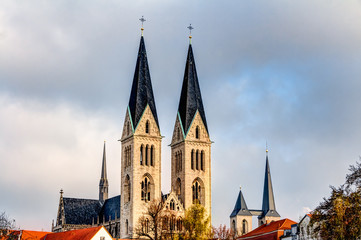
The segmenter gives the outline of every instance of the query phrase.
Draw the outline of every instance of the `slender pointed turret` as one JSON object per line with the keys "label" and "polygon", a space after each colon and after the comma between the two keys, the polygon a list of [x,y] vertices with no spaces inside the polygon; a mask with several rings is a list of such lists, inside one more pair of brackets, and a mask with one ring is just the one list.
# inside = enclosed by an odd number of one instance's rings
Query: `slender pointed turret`
{"label": "slender pointed turret", "polygon": [[[266,150],[266,163],[265,172],[264,189],[263,193],[262,214],[259,218],[270,217],[277,217],[279,218],[280,216],[276,210],[275,202],[274,197],[270,170],[268,156],[268,150]],[[267,218],[266,221],[267,223]]]}
{"label": "slender pointed turret", "polygon": [[99,200],[103,202],[108,199],[108,188],[109,186],[107,177],[106,160],[106,153],[105,142],[104,140],[103,156],[102,163],[101,176],[99,184]]}
{"label": "slender pointed turret", "polygon": [[238,215],[245,216],[252,216],[252,215],[249,210],[247,206],[246,202],[242,193],[241,188],[239,192],[239,193],[234,209],[231,214],[230,217],[234,217]]}
{"label": "slender pointed turret", "polygon": [[183,129],[184,133],[187,134],[188,130],[197,111],[198,111],[201,117],[207,131],[208,132],[207,122],[206,120],[205,113],[202,100],[197,74],[193,52],[191,42],[189,46],[184,76],[180,100],[179,104],[178,111]]}
{"label": "slender pointed turret", "polygon": [[157,113],[155,103],[149,70],[145,45],[143,36],[141,36],[140,43],[136,65],[132,86],[128,107],[129,109],[132,125],[133,131],[135,131],[140,120],[147,105],[149,105],[151,111],[158,127],[159,128]]}

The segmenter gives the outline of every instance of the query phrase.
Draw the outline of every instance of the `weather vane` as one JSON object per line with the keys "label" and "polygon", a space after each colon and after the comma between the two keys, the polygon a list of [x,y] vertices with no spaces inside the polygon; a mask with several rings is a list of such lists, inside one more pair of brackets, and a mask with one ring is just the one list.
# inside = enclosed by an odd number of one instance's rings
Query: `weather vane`
{"label": "weather vane", "polygon": [[193,28],[191,24],[186,28],[188,28],[190,32],[189,34],[190,44],[191,42],[191,37],[192,39],[191,33],[194,28]]}
{"label": "weather vane", "polygon": [[142,35],[143,37],[143,33],[144,27],[143,29],[143,24],[146,20],[143,15],[139,20],[140,20],[142,25],[141,29]]}

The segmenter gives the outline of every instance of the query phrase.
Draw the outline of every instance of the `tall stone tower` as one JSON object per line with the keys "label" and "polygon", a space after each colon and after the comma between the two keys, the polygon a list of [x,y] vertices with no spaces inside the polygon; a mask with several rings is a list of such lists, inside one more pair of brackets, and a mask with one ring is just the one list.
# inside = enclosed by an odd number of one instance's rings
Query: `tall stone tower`
{"label": "tall stone tower", "polygon": [[264,186],[263,197],[262,210],[262,214],[258,216],[259,226],[263,224],[268,223],[272,221],[276,221],[280,219],[280,215],[279,214],[276,210],[276,208],[273,190],[271,178],[270,168],[269,164],[268,155],[268,150],[266,150],[266,162],[265,173]]}
{"label": "tall stone tower", "polygon": [[103,202],[108,199],[108,191],[109,185],[107,177],[106,162],[106,155],[105,142],[104,140],[103,156],[102,165],[101,176],[99,184],[99,201]]}
{"label": "tall stone tower", "polygon": [[171,145],[171,162],[172,190],[176,193],[186,209],[194,203],[198,202],[205,207],[209,216],[211,215],[211,146],[205,113],[203,105],[196,69],[191,42],[190,41],[187,58],[183,82],[178,110],[175,123]]}
{"label": "tall stone tower", "polygon": [[143,34],[142,33],[131,92],[128,106],[124,123],[121,141],[121,225],[121,238],[131,238],[135,237],[134,230],[137,226],[139,217],[143,215],[150,201],[161,198],[161,137],[157,114],[149,70]]}

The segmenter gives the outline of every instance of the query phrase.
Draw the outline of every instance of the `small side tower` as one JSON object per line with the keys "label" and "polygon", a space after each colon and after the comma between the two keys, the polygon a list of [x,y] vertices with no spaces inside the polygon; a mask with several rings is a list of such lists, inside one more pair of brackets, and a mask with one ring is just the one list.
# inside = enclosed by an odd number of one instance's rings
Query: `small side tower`
{"label": "small side tower", "polygon": [[103,154],[102,165],[100,182],[99,183],[99,201],[103,202],[104,203],[108,198],[108,191],[109,185],[107,177],[106,160],[106,149],[105,142],[104,140]]}
{"label": "small side tower", "polygon": [[[161,199],[161,137],[156,108],[152,87],[143,33],[140,40],[139,49],[129,102],[125,118],[121,142],[121,227],[120,232],[121,238],[134,238],[138,237],[134,233],[138,223],[138,219],[143,216],[150,201]],[[145,21],[143,17],[139,20]]]}
{"label": "small side tower", "polygon": [[235,234],[235,236],[240,236],[246,234],[250,231],[252,230],[252,215],[250,211],[247,206],[246,202],[242,193],[241,188],[234,208],[230,216],[230,224],[231,228]]}
{"label": "small side tower", "polygon": [[[199,203],[203,205],[207,212],[208,216],[211,216],[211,142],[209,135],[207,123],[200,90],[193,53],[191,41],[190,41],[187,58],[183,82],[179,104],[171,145],[171,172],[172,190],[176,193],[183,204],[185,209],[189,208],[194,203]],[[190,26],[190,30],[193,28]]]}
{"label": "small side tower", "polygon": [[276,210],[272,184],[271,177],[269,162],[268,157],[268,148],[266,151],[266,160],[265,175],[264,186],[263,197],[262,210],[262,214],[258,216],[258,220],[259,226],[272,221],[276,221],[280,219],[280,216]]}

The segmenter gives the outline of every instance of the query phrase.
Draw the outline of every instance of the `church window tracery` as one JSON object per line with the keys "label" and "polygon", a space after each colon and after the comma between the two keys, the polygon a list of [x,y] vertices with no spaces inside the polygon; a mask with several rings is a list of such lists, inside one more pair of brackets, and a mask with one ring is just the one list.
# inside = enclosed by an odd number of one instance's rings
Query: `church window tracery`
{"label": "church window tracery", "polygon": [[173,198],[170,202],[170,210],[175,210],[175,204]]}
{"label": "church window tracery", "polygon": [[183,226],[183,222],[181,216],[179,219],[178,217],[177,224],[177,229],[178,231],[182,231]]}
{"label": "church window tracery", "polygon": [[146,175],[143,179],[143,181],[141,183],[141,200],[147,202],[151,200],[151,183],[148,177]]}
{"label": "church window tracery", "polygon": [[196,180],[193,184],[192,189],[193,200],[193,204],[197,203],[201,204],[201,186],[199,182],[197,181]]}

